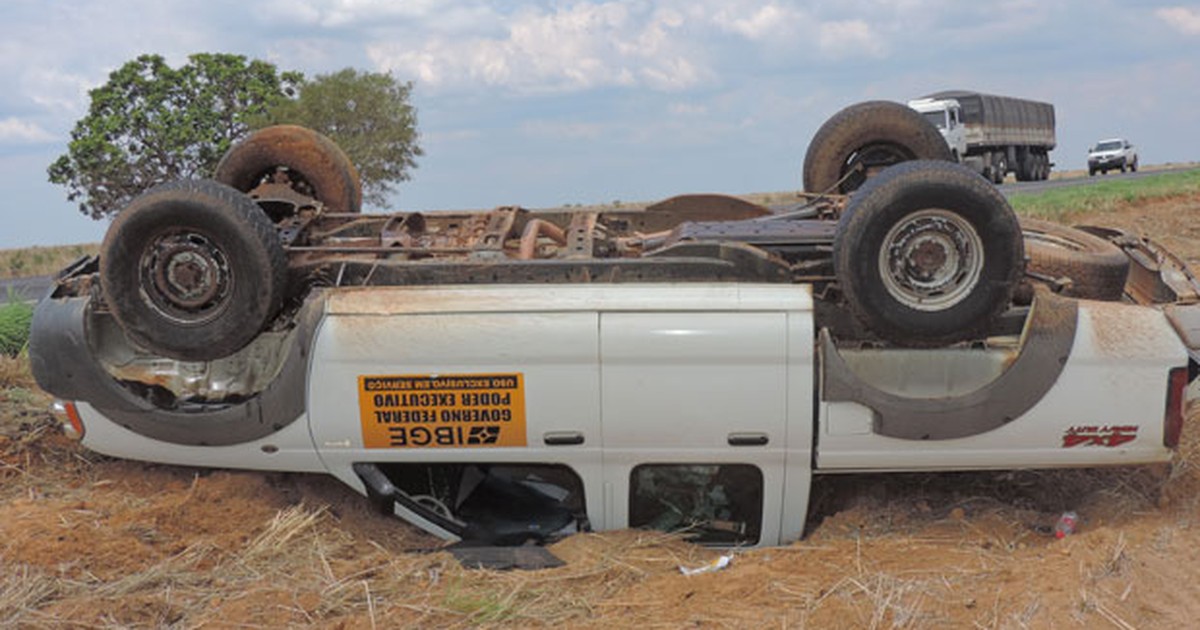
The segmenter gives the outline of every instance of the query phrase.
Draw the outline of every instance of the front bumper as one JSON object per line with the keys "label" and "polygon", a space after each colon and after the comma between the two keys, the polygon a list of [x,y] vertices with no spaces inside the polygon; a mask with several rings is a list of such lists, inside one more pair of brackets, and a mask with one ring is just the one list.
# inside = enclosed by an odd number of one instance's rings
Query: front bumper
{"label": "front bumper", "polygon": [[1091,158],[1088,159],[1088,163],[1089,169],[1118,168],[1126,165],[1126,158],[1123,156],[1107,156],[1109,157]]}

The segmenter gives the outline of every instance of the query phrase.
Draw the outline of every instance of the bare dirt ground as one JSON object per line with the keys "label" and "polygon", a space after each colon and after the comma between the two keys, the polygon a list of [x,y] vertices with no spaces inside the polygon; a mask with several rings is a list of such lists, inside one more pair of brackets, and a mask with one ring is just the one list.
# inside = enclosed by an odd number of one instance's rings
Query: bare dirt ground
{"label": "bare dirt ground", "polygon": [[[1200,608],[1200,405],[1191,406],[1183,446],[1169,468],[852,476],[826,480],[814,489],[814,523],[807,538],[786,548],[740,551],[726,570],[688,578],[677,567],[700,565],[720,554],[662,534],[630,531],[574,536],[552,546],[567,566],[528,573],[463,570],[433,539],[398,521],[376,516],[350,490],[323,476],[214,471],[114,460],[88,452],[59,434],[45,412],[44,394],[0,388],[0,625],[7,627],[520,627],[539,626],[592,627],[1033,628],[1194,628]],[[1076,216],[1067,220],[1125,227],[1158,238],[1194,264],[1200,262],[1199,196],[1150,203],[1098,217]],[[1060,541],[1050,535],[1057,515],[1068,508],[1080,512],[1080,531]]]}

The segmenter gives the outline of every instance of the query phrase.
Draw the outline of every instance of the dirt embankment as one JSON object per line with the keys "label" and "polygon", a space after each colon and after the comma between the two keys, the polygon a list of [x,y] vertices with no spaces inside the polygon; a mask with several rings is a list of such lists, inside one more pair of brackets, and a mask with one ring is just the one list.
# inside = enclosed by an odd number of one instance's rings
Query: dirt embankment
{"label": "dirt embankment", "polygon": [[[553,546],[567,566],[543,571],[502,573],[463,570],[428,537],[401,522],[373,515],[355,494],[325,476],[199,470],[109,459],[85,451],[56,432],[44,412],[44,396],[0,392],[0,625],[38,627],[278,627],[282,626],[365,627],[560,626],[906,628],[1176,628],[1193,626],[1200,613],[1200,409],[1192,406],[1180,455],[1170,467],[1124,470],[854,476],[823,480],[814,490],[815,525],[806,540],[784,548],[737,552],[729,569],[687,578],[677,567],[700,565],[721,553],[651,532],[624,532],[575,536]],[[1181,199],[1072,220],[1125,227],[1157,237],[1191,262],[1200,261],[1200,199]],[[1059,541],[1051,536],[1052,523],[1065,508],[1081,513],[1079,532]]]}

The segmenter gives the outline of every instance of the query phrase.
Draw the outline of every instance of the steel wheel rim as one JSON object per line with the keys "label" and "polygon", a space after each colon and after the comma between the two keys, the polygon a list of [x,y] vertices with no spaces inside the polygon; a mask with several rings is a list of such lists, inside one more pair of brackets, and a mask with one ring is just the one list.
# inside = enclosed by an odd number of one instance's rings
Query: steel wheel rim
{"label": "steel wheel rim", "polygon": [[887,167],[906,161],[914,159],[912,154],[899,145],[888,143],[877,143],[863,146],[849,155],[839,174],[843,182],[840,186],[842,193],[856,190],[863,185],[868,178],[877,174]]}
{"label": "steel wheel rim", "polygon": [[979,283],[984,263],[983,242],[977,230],[957,213],[942,209],[927,209],[910,214],[894,225],[885,236],[877,261],[879,273],[887,293],[899,303],[915,310],[933,312],[951,308],[967,298]]}
{"label": "steel wheel rim", "polygon": [[140,257],[138,266],[141,292],[147,304],[163,317],[182,325],[198,325],[213,320],[223,311],[233,290],[234,278],[224,251],[205,235],[199,232],[187,230],[173,230],[158,235],[149,242]]}

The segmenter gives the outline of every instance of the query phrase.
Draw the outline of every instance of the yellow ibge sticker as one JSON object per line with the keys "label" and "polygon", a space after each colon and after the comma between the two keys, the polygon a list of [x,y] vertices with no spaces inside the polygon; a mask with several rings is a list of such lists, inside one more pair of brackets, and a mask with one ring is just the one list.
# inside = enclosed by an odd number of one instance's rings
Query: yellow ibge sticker
{"label": "yellow ibge sticker", "polygon": [[523,375],[518,374],[463,374],[368,376],[359,376],[359,397],[364,446],[368,448],[431,448],[523,446],[527,445]]}

